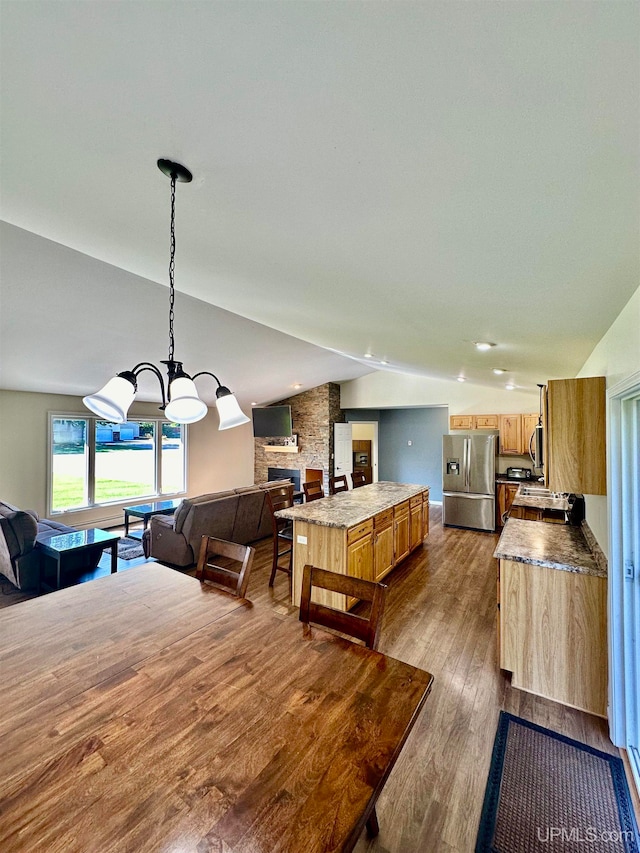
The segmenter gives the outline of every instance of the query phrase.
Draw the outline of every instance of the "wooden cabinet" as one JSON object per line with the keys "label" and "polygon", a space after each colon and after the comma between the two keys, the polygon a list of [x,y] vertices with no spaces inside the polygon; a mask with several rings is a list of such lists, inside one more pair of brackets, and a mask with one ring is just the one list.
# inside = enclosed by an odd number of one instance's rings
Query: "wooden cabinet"
{"label": "wooden cabinet", "polygon": [[548,486],[552,491],[598,495],[606,495],[606,381],[604,377],[592,377],[583,379],[549,380],[547,391],[547,474]]}
{"label": "wooden cabinet", "polygon": [[394,558],[396,563],[405,558],[410,553],[410,522],[409,501],[408,500],[399,504],[394,507]]}
{"label": "wooden cabinet", "polygon": [[394,566],[394,540],[393,517],[393,509],[389,509],[379,514],[374,517],[374,538],[373,542],[374,552],[374,581],[380,581]]}
{"label": "wooden cabinet", "polygon": [[429,490],[423,492],[422,517],[422,533],[423,541],[429,534],[429,509],[430,505],[429,500]]}
{"label": "wooden cabinet", "polygon": [[476,419],[474,415],[452,415],[450,418],[450,430],[470,430],[475,428]]}
{"label": "wooden cabinet", "polygon": [[530,451],[530,442],[536,427],[540,416],[536,413],[531,414],[522,414],[522,446],[521,451],[523,455],[528,455]]}
{"label": "wooden cabinet", "polygon": [[499,415],[500,444],[499,451],[501,455],[514,454],[522,454],[522,420],[521,415]]}
{"label": "wooden cabinet", "polygon": [[422,529],[423,524],[422,509],[423,502],[422,493],[410,499],[410,550],[412,551],[421,545],[423,540]]}
{"label": "wooden cabinet", "polygon": [[504,514],[508,512],[519,488],[520,483],[498,483],[497,488],[496,515],[496,526],[499,528],[503,526],[503,520]]}
{"label": "wooden cabinet", "polygon": [[[429,488],[390,507],[386,495],[381,507],[364,520],[347,528],[330,526],[320,523],[311,523],[300,517],[294,519],[294,544],[292,590],[292,603],[299,607],[304,565],[309,564],[333,571],[366,579],[379,581],[410,553],[411,535],[411,500],[417,498],[421,509],[414,518],[421,519],[424,536],[428,535],[429,519]],[[356,603],[356,599],[347,598],[343,595],[320,589],[313,590],[314,601],[341,610],[349,609]],[[368,500],[363,498],[362,510],[371,509],[371,495]],[[354,500],[359,499],[357,490],[354,494]]]}
{"label": "wooden cabinet", "polygon": [[498,578],[499,605],[500,668],[512,672],[512,686],[600,716],[606,716],[607,694],[606,578],[501,559]]}
{"label": "wooden cabinet", "polygon": [[475,429],[499,429],[499,419],[498,415],[475,415]]}

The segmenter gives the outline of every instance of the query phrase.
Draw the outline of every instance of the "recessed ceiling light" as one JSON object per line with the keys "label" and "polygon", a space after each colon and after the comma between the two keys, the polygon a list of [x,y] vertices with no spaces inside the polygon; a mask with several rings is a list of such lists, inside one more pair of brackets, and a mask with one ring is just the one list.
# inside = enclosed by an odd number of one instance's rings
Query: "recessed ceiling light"
{"label": "recessed ceiling light", "polygon": [[388,365],[389,362],[385,359],[382,359],[380,362],[381,365]]}
{"label": "recessed ceiling light", "polygon": [[506,369],[498,368],[493,368],[492,372],[497,375],[501,375],[505,373],[506,371]]}
{"label": "recessed ceiling light", "polygon": [[505,385],[505,389],[509,391],[514,390],[516,386],[510,383]]}
{"label": "recessed ceiling light", "polygon": [[458,376],[457,379],[458,382],[464,382],[466,381],[465,377],[461,376]]}
{"label": "recessed ceiling light", "polygon": [[368,352],[364,354],[364,358],[370,359],[373,358],[373,354],[369,352]]}
{"label": "recessed ceiling light", "polygon": [[295,389],[298,389],[302,387],[303,386],[299,383],[297,383],[293,385],[294,390]]}
{"label": "recessed ceiling light", "polygon": [[252,407],[258,405],[256,401],[252,401],[251,404]]}
{"label": "recessed ceiling light", "polygon": [[496,346],[496,343],[488,342],[478,341],[473,343],[479,351],[485,351],[490,349]]}

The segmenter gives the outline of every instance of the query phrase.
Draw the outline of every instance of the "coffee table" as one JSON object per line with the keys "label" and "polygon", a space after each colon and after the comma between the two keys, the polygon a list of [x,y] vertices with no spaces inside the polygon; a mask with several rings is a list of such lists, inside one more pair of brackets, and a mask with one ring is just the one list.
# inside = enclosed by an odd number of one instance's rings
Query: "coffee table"
{"label": "coffee table", "polygon": [[143,519],[143,530],[146,529],[149,519],[155,515],[172,515],[181,502],[181,498],[172,500],[156,501],[124,508],[125,523],[124,530],[124,536],[129,536],[129,520],[131,516]]}
{"label": "coffee table", "polygon": [[[52,557],[56,564],[56,585],[53,589],[60,589],[60,580],[66,556],[73,553],[78,553],[98,547],[111,549],[111,573],[117,573],[117,543],[120,539],[119,535],[95,528],[47,537],[42,540],[36,540],[36,546],[44,557]],[[42,581],[42,564],[40,570],[40,592],[43,586],[50,587]]]}

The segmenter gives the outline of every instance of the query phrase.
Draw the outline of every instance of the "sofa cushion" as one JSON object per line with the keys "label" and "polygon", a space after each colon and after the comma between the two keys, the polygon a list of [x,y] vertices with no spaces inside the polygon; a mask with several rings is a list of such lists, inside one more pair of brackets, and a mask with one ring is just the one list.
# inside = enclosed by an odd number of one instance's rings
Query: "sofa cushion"
{"label": "sofa cushion", "polygon": [[0,520],[0,526],[3,534],[12,560],[29,551],[34,547],[37,531],[37,525],[31,514],[18,510],[2,516]]}
{"label": "sofa cushion", "polygon": [[190,544],[196,556],[202,534],[228,540],[231,539],[236,515],[239,496],[232,494],[216,500],[209,500],[205,502],[194,502],[188,515],[183,524],[182,533]]}
{"label": "sofa cushion", "polygon": [[264,490],[254,488],[238,495],[238,506],[232,534],[231,541],[244,544],[254,541],[258,536],[258,532],[263,506],[266,499]]}

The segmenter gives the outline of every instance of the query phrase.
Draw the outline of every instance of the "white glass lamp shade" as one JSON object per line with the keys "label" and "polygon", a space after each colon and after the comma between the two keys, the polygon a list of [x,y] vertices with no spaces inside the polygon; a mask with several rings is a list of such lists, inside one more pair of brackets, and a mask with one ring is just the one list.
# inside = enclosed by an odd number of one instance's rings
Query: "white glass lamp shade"
{"label": "white glass lamp shade", "polygon": [[236,398],[232,393],[229,392],[217,397],[216,404],[219,415],[219,430],[225,430],[251,421],[241,410]]}
{"label": "white glass lamp shade", "polygon": [[184,424],[196,422],[204,418],[207,413],[207,406],[198,396],[194,382],[187,377],[182,376],[173,380],[169,389],[170,401],[165,409],[165,417],[172,422]]}
{"label": "white glass lamp shade", "polygon": [[114,423],[126,423],[128,409],[134,399],[136,390],[133,384],[127,379],[120,376],[116,376],[108,381],[102,389],[92,395],[85,396],[82,401],[86,407],[106,421]]}

